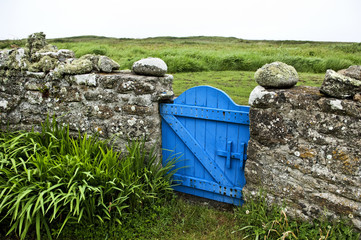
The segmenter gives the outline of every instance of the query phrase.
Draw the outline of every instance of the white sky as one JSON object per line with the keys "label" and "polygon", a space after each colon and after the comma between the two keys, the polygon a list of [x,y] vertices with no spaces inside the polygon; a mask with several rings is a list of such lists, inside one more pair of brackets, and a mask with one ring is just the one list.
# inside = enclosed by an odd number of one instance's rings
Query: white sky
{"label": "white sky", "polygon": [[122,38],[142,38],[160,36],[174,36],[178,37],[193,36],[217,36],[234,37],[246,39],[334,41],[361,42],[361,0],[216,0],[123,0],[0,0],[0,39],[18,39],[25,38],[32,33],[42,31],[50,38],[86,35],[93,35]]}

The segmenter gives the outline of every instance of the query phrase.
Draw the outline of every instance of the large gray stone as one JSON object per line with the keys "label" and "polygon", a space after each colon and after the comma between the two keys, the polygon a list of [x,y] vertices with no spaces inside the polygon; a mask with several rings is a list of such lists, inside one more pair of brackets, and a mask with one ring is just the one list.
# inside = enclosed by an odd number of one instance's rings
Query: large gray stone
{"label": "large gray stone", "polygon": [[113,60],[106,56],[100,56],[98,61],[98,65],[99,69],[103,72],[107,72],[109,73],[113,71],[114,70],[118,70],[120,66],[120,65]]}
{"label": "large gray stone", "polygon": [[267,97],[269,100],[269,102],[273,101],[272,98],[274,98],[276,94],[274,92],[266,90],[264,87],[260,86],[256,86],[250,94],[249,98],[249,102],[248,102],[250,106],[254,106],[253,105],[258,103],[258,99],[263,99],[261,98]]}
{"label": "large gray stone", "polygon": [[299,79],[298,74],[294,67],[281,62],[275,62],[265,65],[256,71],[255,75],[255,79],[258,84],[266,88],[288,88],[296,85]]}
{"label": "large gray stone", "polygon": [[343,72],[343,75],[354,78],[354,79],[361,80],[361,65],[355,65],[351,66]]}
{"label": "large gray stone", "polygon": [[163,76],[166,74],[167,70],[167,66],[165,62],[161,59],[157,58],[145,58],[147,59],[142,59],[134,63],[132,68],[133,72],[140,75],[157,76]]}
{"label": "large gray stone", "polygon": [[338,73],[332,70],[327,70],[326,73],[325,78],[320,89],[320,92],[332,97],[341,98],[347,98],[352,97],[356,94],[360,92],[361,92],[361,80],[358,80]]}

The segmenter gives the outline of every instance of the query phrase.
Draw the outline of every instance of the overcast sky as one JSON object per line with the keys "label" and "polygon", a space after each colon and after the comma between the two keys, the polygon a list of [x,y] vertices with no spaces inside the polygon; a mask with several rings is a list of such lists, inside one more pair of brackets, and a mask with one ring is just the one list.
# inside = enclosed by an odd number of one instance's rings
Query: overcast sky
{"label": "overcast sky", "polygon": [[84,35],[93,35],[122,38],[142,38],[160,36],[174,36],[178,37],[193,36],[216,36],[235,37],[245,39],[291,40],[336,41],[361,42],[361,0],[237,0],[130,0],[126,1],[120,0],[0,0],[0,39],[17,39],[26,38],[30,33],[42,31],[50,38],[66,37]]}

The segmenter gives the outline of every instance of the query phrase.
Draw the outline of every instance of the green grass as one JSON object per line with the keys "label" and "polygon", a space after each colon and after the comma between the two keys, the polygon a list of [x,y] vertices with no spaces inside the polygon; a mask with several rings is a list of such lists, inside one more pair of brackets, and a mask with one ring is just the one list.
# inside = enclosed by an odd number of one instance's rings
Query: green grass
{"label": "green grass", "polygon": [[268,204],[264,194],[260,193],[259,195],[248,200],[242,208],[238,208],[235,215],[240,224],[239,231],[242,231],[244,239],[307,239],[311,240],[316,239],[330,239],[334,240],[359,239],[361,235],[356,233],[356,231],[352,229],[349,219],[345,218],[335,221],[331,221],[324,216],[321,216],[317,219],[310,222],[300,220],[289,217],[287,211],[287,206],[270,205]]}
{"label": "green grass", "polygon": [[126,239],[173,239],[177,240],[242,239],[266,239],[270,240],[277,239],[307,239],[312,240],[317,239],[340,240],[358,240],[360,236],[349,224],[348,220],[334,221],[330,221],[323,217],[312,222],[308,222],[290,218],[284,208],[274,205],[268,206],[264,197],[260,196],[248,201],[241,207],[216,208],[204,201],[191,201],[182,197],[175,198],[160,206],[151,206],[143,209],[142,211],[127,215],[124,215],[124,224],[120,226],[109,222],[99,226],[90,226],[66,227],[59,239],[64,240],[73,240],[90,239],[99,240],[107,239],[111,240]]}
{"label": "green grass", "polygon": [[42,232],[46,232],[48,240],[54,234],[50,231],[56,231],[58,236],[64,227],[70,225],[74,227],[81,225],[91,226],[111,222],[121,225],[124,218],[122,214],[130,214],[138,212],[150,206],[156,206],[171,196],[172,192],[170,178],[174,172],[169,170],[174,166],[174,158],[163,166],[154,149],[146,149],[143,141],[131,141],[127,147],[127,151],[123,153],[114,151],[109,142],[100,141],[96,136],[79,135],[77,139],[69,136],[69,127],[61,127],[54,118],[51,122],[48,118],[42,126],[42,132],[0,132],[0,221],[3,226],[8,226],[7,232],[18,235],[21,239],[25,239],[29,232],[35,232],[38,240]]}
{"label": "green grass", "polygon": [[[89,53],[105,55],[109,56],[119,63],[122,69],[130,69],[133,63],[139,59],[152,56],[161,58],[167,63],[170,73],[187,72],[212,71],[255,71],[266,63],[270,63],[276,61],[281,61],[294,66],[298,72],[304,72],[323,73],[328,69],[338,70],[349,67],[351,65],[361,65],[361,43],[314,42],[302,41],[253,41],[234,38],[216,37],[190,37],[184,38],[166,37],[162,37],[142,39],[122,39],[91,36],[81,36],[77,37],[56,39],[47,40],[52,44],[64,49],[70,49],[75,52],[76,58]],[[0,41],[0,48],[8,48],[14,44],[22,46],[26,42],[23,40],[14,41],[10,40]]]}
{"label": "green grass", "polygon": [[[173,88],[176,96],[178,96],[186,90],[192,87],[203,85],[207,85],[215,87],[224,91],[238,104],[243,105],[248,105],[248,100],[250,92],[257,86],[257,84],[254,79],[254,72],[248,71],[211,71],[209,72],[199,72],[181,73],[177,73],[173,74],[174,78]],[[303,85],[320,87],[324,78],[325,74],[303,73],[299,73],[299,79],[298,85]]]}
{"label": "green grass", "polygon": [[72,49],[75,53],[77,57],[90,53],[100,53],[109,56],[119,63],[122,69],[130,69],[134,61],[150,56],[162,58],[167,63],[170,73],[183,72],[216,71],[238,70],[239,71],[254,71],[267,63],[277,61],[281,61],[294,66],[298,72],[307,72],[322,73],[329,69],[339,70],[355,64],[361,64],[361,43],[338,43],[287,41],[250,41],[234,38],[210,37],[195,37],[183,38],[163,37],[143,39],[130,39],[98,38],[89,36],[83,37],[51,40],[52,44],[56,45],[60,48]]}

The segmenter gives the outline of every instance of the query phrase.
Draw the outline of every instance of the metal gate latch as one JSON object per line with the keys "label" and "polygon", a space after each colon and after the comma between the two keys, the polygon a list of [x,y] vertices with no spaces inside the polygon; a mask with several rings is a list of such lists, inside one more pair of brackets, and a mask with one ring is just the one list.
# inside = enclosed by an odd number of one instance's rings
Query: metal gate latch
{"label": "metal gate latch", "polygon": [[[243,154],[244,156],[244,145],[246,144],[242,143],[240,144],[241,146],[240,145],[241,152],[238,153],[232,152],[232,141],[228,141],[227,143],[227,147],[226,151],[218,150],[217,149],[216,154],[219,156],[226,157],[226,166],[227,168],[231,168],[231,158],[236,159],[243,160],[244,159]],[[243,165],[243,161],[241,163],[241,165]]]}

